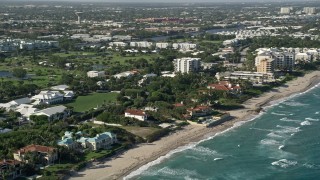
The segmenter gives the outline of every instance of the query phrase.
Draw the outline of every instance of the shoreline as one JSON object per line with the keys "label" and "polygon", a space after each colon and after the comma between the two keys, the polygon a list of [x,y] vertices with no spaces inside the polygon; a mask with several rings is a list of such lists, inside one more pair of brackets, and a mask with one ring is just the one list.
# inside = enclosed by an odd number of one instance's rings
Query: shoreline
{"label": "shoreline", "polygon": [[137,174],[130,174],[139,169],[146,169],[152,164],[157,164],[168,158],[173,154],[180,151],[197,144],[207,139],[229,130],[234,127],[238,127],[238,123],[243,122],[247,122],[256,118],[259,113],[255,112],[256,108],[263,109],[271,105],[277,104],[286,98],[290,98],[294,95],[307,91],[316,85],[320,83],[320,71],[314,71],[303,76],[288,82],[285,84],[261,95],[261,96],[252,98],[243,103],[244,108],[237,110],[227,111],[232,116],[237,118],[227,121],[220,125],[207,128],[205,127],[193,125],[189,125],[178,131],[172,134],[152,143],[145,143],[137,145],[137,147],[130,149],[107,159],[100,164],[94,163],[90,163],[85,169],[75,173],[68,179],[95,179],[99,180],[108,179],[122,179],[127,176],[133,177]]}

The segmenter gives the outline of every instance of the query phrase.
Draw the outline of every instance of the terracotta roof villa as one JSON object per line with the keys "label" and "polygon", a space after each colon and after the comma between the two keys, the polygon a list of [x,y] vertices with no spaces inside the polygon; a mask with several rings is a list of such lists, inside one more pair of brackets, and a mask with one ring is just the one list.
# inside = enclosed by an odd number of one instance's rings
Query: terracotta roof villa
{"label": "terracotta roof villa", "polygon": [[14,159],[20,161],[28,163],[28,162],[25,158],[25,154],[28,153],[35,153],[41,156],[40,158],[43,164],[47,165],[49,164],[53,164],[54,162],[57,158],[57,149],[52,147],[37,145],[36,145],[32,144],[34,145],[29,145],[22,148],[16,151],[13,155],[14,155]]}
{"label": "terracotta roof villa", "polygon": [[127,109],[125,112],[125,117],[129,117],[137,119],[141,121],[143,121],[147,120],[147,114],[145,113],[146,112],[138,109]]}
{"label": "terracotta roof villa", "polygon": [[241,88],[239,84],[234,85],[232,84],[228,81],[221,81],[218,83],[214,84],[210,84],[206,87],[209,89],[211,89],[223,91],[238,93],[241,93]]}

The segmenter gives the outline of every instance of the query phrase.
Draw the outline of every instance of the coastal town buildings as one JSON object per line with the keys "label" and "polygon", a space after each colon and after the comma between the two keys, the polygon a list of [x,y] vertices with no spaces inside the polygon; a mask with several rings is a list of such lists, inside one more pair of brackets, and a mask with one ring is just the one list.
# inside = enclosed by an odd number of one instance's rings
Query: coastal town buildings
{"label": "coastal town buildings", "polygon": [[247,80],[254,84],[267,83],[276,81],[273,73],[263,73],[247,71],[237,71],[229,72],[231,71],[228,71],[224,72],[220,72],[215,75],[215,76],[219,81],[226,80]]}
{"label": "coastal town buildings", "polygon": [[269,49],[271,50],[263,51],[259,51],[258,54],[255,59],[255,65],[257,68],[257,72],[271,73],[275,71],[276,70],[280,70],[291,71],[294,69],[295,61],[295,54],[290,52],[284,52],[278,51],[276,48],[275,50]]}

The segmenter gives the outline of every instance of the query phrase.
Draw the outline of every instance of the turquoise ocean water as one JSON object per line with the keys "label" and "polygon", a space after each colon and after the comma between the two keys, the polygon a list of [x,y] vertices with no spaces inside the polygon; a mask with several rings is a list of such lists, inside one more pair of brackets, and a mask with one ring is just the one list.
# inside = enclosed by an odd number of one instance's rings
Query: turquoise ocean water
{"label": "turquoise ocean water", "polygon": [[212,138],[180,148],[159,159],[144,166],[126,177],[134,179],[145,180],[196,179],[259,179],[288,179],[292,180],[297,179],[320,179],[320,88],[318,87],[305,93],[289,98],[270,107],[262,114],[257,117],[253,120],[231,129]]}

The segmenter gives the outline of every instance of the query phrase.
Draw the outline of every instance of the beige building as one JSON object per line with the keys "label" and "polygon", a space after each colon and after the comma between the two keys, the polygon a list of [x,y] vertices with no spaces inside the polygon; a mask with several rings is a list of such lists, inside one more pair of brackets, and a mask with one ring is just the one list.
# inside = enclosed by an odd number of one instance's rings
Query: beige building
{"label": "beige building", "polygon": [[274,60],[272,59],[263,59],[265,60],[261,60],[259,64],[260,65],[255,66],[257,67],[257,72],[262,73],[272,73],[274,70]]}

